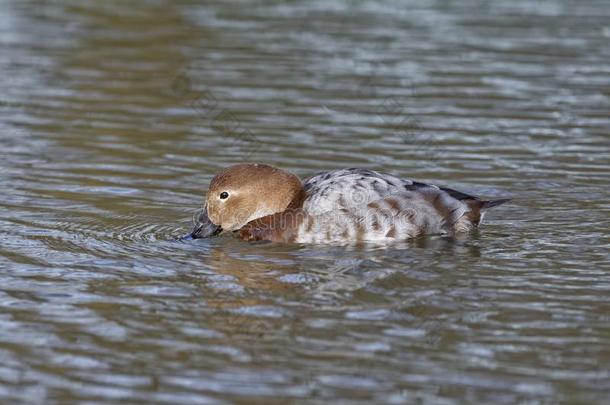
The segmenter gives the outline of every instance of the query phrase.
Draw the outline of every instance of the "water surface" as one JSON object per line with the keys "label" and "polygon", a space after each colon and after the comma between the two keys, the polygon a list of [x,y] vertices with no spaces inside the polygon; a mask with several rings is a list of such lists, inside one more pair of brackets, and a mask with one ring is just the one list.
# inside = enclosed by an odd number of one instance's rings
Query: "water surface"
{"label": "water surface", "polygon": [[[10,403],[220,403],[256,401],[266,403],[348,401],[371,403],[558,402],[605,403],[610,395],[610,203],[610,8],[604,0],[517,2],[274,1],[22,1],[0,2],[0,401]],[[326,169],[360,166],[448,186],[487,197],[513,196],[515,202],[491,211],[482,230],[455,240],[433,237],[386,246],[320,246],[247,243],[229,238],[176,242],[189,228],[211,176],[224,166],[243,161],[265,161],[304,176]]]}

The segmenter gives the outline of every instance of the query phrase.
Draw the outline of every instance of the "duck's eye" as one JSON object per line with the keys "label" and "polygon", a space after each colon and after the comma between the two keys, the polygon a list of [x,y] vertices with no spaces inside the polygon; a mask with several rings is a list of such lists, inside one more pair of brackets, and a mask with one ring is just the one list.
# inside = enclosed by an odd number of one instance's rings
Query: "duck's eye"
{"label": "duck's eye", "polygon": [[225,199],[229,197],[229,193],[225,191],[225,192],[220,193],[220,196],[219,194],[220,199]]}

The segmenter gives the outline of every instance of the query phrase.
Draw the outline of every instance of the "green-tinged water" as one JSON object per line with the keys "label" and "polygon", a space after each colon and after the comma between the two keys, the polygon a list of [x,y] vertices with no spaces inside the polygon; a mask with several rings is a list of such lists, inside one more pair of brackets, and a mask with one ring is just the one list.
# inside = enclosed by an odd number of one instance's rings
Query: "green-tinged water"
{"label": "green-tinged water", "polygon": [[[0,403],[317,403],[353,401],[364,403],[607,403],[610,393],[610,3],[601,0],[416,2],[412,1],[59,1],[1,0],[0,4]],[[514,196],[514,202],[491,211],[480,231],[454,240],[435,237],[386,246],[319,246],[248,243],[227,237],[178,243],[175,238],[187,232],[211,176],[223,167],[246,160],[270,163],[304,176],[323,170],[345,167],[364,167],[452,187],[486,197]]]}

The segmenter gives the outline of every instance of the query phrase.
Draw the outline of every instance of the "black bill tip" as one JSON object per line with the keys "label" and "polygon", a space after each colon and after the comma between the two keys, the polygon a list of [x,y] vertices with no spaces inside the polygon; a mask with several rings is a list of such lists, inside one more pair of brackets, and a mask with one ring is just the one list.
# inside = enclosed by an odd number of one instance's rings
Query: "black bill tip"
{"label": "black bill tip", "polygon": [[207,224],[200,224],[195,227],[191,232],[183,237],[182,240],[190,240],[195,239],[206,238],[216,236],[222,232],[222,228],[221,227],[211,223]]}

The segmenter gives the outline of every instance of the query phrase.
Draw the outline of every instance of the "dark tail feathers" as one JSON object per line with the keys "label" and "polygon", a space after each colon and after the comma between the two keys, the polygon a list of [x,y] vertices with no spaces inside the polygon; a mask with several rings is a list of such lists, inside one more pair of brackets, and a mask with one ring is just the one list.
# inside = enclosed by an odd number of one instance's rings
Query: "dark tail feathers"
{"label": "dark tail feathers", "polygon": [[486,201],[477,201],[480,210],[483,211],[487,209],[501,205],[512,200],[512,198],[507,198],[503,199],[499,199]]}

